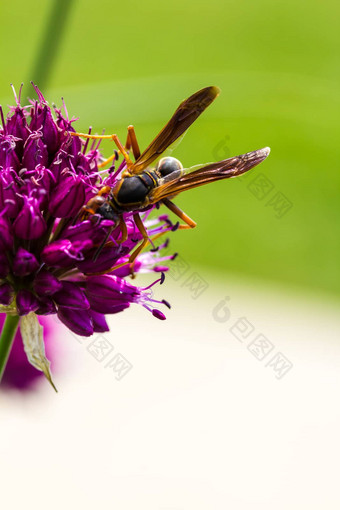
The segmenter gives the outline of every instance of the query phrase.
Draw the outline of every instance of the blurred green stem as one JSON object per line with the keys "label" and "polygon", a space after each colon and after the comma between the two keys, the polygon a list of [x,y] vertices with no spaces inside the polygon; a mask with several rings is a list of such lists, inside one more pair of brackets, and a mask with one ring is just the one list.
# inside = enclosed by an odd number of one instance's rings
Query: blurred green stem
{"label": "blurred green stem", "polygon": [[7,314],[3,327],[0,338],[0,383],[4,372],[13,342],[17,329],[20,317],[17,315],[11,315]]}
{"label": "blurred green stem", "polygon": [[66,25],[67,20],[73,0],[53,0],[49,17],[44,25],[44,30],[35,59],[32,70],[29,76],[28,81],[25,85],[22,97],[25,100],[29,94],[30,98],[34,95],[30,85],[31,80],[43,91],[46,89],[56,57],[58,48],[60,44]]}

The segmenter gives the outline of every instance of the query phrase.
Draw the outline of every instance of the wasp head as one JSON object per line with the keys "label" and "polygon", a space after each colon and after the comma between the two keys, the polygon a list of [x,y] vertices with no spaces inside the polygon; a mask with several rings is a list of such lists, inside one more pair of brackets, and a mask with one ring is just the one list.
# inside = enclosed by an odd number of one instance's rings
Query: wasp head
{"label": "wasp head", "polygon": [[173,172],[184,169],[183,168],[183,166],[179,160],[175,158],[171,157],[165,157],[161,159],[160,160],[156,167],[156,171],[157,173],[161,178],[173,173]]}

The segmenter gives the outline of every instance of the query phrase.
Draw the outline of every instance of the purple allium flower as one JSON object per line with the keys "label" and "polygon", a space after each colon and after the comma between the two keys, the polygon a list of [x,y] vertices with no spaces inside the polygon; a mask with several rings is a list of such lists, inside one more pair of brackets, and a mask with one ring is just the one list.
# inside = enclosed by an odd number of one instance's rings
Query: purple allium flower
{"label": "purple allium flower", "polygon": [[[83,336],[90,336],[95,332],[108,331],[105,314],[114,314],[124,310],[134,303],[140,304],[161,321],[166,317],[155,306],[168,303],[152,299],[151,286],[142,289],[123,280],[129,275],[128,257],[142,239],[130,212],[124,213],[124,220],[127,226],[127,238],[121,243],[122,231],[111,222],[95,214],[85,219],[82,215],[82,208],[105,186],[113,187],[119,175],[112,166],[109,171],[101,171],[99,165],[103,159],[96,145],[89,146],[69,133],[75,130],[65,108],[65,115],[58,109],[52,110],[39,90],[35,87],[39,99],[26,106],[20,106],[20,99],[5,120],[1,107],[2,126],[0,132],[0,311],[21,316],[21,334],[26,342],[25,349],[31,363],[48,375],[49,371],[40,337],[41,333],[37,317],[54,314],[72,331]],[[135,262],[134,272],[164,271],[168,269],[165,263],[170,257],[160,257],[158,249],[140,255]],[[166,215],[148,222],[149,210],[141,216],[150,237],[171,230],[172,225]],[[126,167],[124,161],[119,168],[122,172]],[[28,345],[34,335],[36,344]],[[105,241],[99,254],[97,248]]]}

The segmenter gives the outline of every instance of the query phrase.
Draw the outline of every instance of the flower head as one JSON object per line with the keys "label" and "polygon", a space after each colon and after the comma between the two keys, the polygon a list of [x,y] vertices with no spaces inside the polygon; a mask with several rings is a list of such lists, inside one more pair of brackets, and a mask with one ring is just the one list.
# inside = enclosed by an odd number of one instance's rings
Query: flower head
{"label": "flower head", "polygon": [[[163,320],[166,316],[154,307],[167,302],[153,300],[150,288],[142,289],[123,280],[130,274],[127,263],[129,254],[143,238],[132,219],[132,213],[124,213],[127,232],[123,239],[120,227],[96,215],[84,218],[81,210],[98,192],[103,186],[113,186],[117,179],[117,172],[113,173],[114,167],[104,172],[98,167],[103,159],[96,145],[89,146],[69,133],[74,130],[67,114],[58,109],[52,110],[40,91],[35,87],[38,98],[28,106],[21,106],[19,101],[5,120],[1,109],[3,121],[0,137],[0,311],[26,317],[32,313],[38,316],[54,314],[72,331],[83,336],[109,330],[104,315],[117,313],[126,309],[133,303],[140,304],[158,318]],[[168,257],[160,257],[156,251],[141,254],[135,262],[134,271],[167,271],[164,261]],[[149,236],[171,231],[172,225],[164,215],[157,220],[148,221],[149,210],[144,216],[144,224]]]}

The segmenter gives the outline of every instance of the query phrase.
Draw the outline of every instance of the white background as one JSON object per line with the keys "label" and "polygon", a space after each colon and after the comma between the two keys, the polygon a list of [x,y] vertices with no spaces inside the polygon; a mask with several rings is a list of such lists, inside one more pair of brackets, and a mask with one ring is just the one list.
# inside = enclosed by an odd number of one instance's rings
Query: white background
{"label": "white background", "polygon": [[[340,330],[339,307],[321,295],[310,297],[254,283],[247,284],[228,279],[225,284],[206,274],[202,277],[210,286],[194,300],[192,289],[168,277],[165,285],[156,288],[155,296],[172,301],[173,309],[167,312],[167,321],[158,321],[145,310],[136,306],[110,319],[111,332],[104,337],[113,347],[112,355],[119,352],[134,366],[119,382],[105,364],[96,360],[87,349],[92,339],[77,340],[63,329],[58,339],[63,351],[62,370],[53,374],[59,393],[55,394],[46,381],[32,394],[0,393],[0,488],[1,508],[49,509],[72,508],[185,510],[214,509],[339,509],[340,410]],[[253,337],[263,333],[274,346],[272,353],[261,362],[247,349],[248,339],[240,343],[229,330],[240,317],[245,317],[254,327]],[[277,352],[283,353],[294,366],[280,381],[267,361]],[[230,319],[225,322],[215,321],[212,310],[225,296],[229,297]]]}

